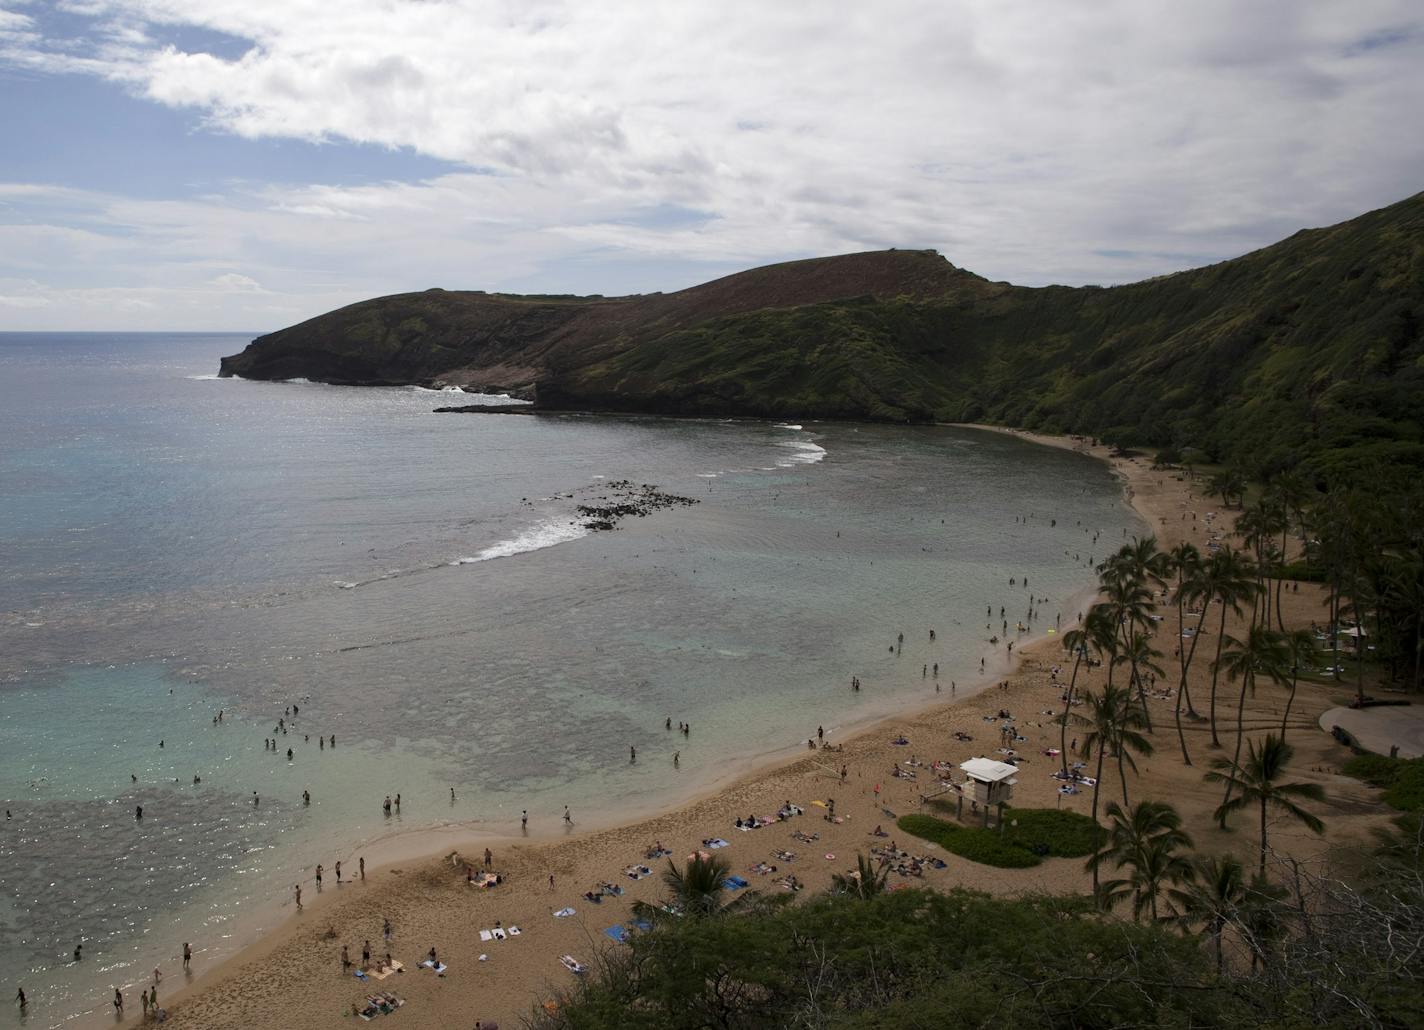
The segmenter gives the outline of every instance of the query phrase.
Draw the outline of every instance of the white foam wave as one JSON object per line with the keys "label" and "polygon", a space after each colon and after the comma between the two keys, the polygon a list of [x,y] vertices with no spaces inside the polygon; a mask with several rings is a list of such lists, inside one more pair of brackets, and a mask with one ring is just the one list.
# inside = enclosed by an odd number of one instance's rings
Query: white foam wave
{"label": "white foam wave", "polygon": [[186,379],[194,381],[216,381],[222,378],[218,373],[210,373],[208,374],[185,376]]}
{"label": "white foam wave", "polygon": [[802,430],[803,426],[799,424],[783,423],[777,423],[774,427],[792,430]]}
{"label": "white foam wave", "polygon": [[784,441],[777,445],[798,452],[787,457],[790,462],[796,464],[810,464],[822,461],[828,453],[825,449],[814,443],[807,441]]}
{"label": "white foam wave", "polygon": [[488,546],[472,557],[463,557],[450,564],[463,565],[512,556],[562,544],[588,535],[589,530],[579,523],[562,518],[531,527],[511,538]]}
{"label": "white foam wave", "polygon": [[450,385],[438,388],[428,388],[416,385],[409,387],[413,392],[424,393],[447,394],[451,393],[462,394],[466,392],[461,387]]}
{"label": "white foam wave", "polygon": [[304,377],[296,377],[288,379],[281,380],[281,382],[289,384],[300,384],[307,385],[311,384],[311,380]]}

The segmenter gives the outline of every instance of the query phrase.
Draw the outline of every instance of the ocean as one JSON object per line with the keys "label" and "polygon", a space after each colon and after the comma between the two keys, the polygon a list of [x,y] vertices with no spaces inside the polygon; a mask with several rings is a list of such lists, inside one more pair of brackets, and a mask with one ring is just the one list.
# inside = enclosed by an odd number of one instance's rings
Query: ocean
{"label": "ocean", "polygon": [[[872,719],[925,704],[954,680],[963,692],[1004,666],[1000,606],[1013,630],[1038,596],[1036,634],[1074,619],[1092,591],[1091,562],[1143,529],[1107,468],[1085,457],[986,432],[948,428],[612,417],[431,414],[440,403],[501,400],[423,390],[217,380],[218,357],[241,350],[250,334],[0,334],[0,800],[0,968],[30,996],[29,1026],[76,1026],[105,1017],[112,988],[142,981],[156,964],[175,971],[183,940],[204,968],[290,914],[289,889],[316,866],[382,854],[410,833],[450,827],[516,837],[523,808],[533,836],[558,834],[565,804],[581,829],[619,822],[690,797],[759,763],[795,754],[821,724],[833,740]],[[624,516],[611,531],[589,531],[579,510],[620,504],[646,485],[691,502]],[[384,815],[382,800],[400,793],[401,812]]]}

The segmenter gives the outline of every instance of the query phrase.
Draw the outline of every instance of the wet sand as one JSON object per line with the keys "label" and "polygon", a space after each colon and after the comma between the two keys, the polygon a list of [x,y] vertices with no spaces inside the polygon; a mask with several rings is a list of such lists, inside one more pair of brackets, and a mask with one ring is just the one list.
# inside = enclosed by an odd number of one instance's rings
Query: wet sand
{"label": "wet sand", "polygon": [[[532,825],[529,838],[482,838],[451,831],[402,839],[399,856],[379,866],[368,854],[367,880],[322,892],[305,883],[303,913],[286,900],[287,923],[177,993],[179,976],[167,976],[162,991],[171,1026],[199,1028],[335,1027],[370,993],[384,988],[407,1000],[394,1019],[403,1027],[473,1026],[476,1019],[512,1025],[573,978],[558,960],[567,953],[590,965],[616,944],[601,931],[629,919],[632,901],[660,899],[662,861],[644,858],[648,845],[661,840],[679,864],[708,837],[729,842],[719,852],[757,891],[780,892],[775,879],[792,872],[815,893],[880,840],[870,834],[880,824],[908,851],[945,858],[949,866],[911,882],[933,887],[964,886],[1006,896],[1034,890],[1079,891],[1090,883],[1080,860],[1049,860],[1028,870],[1002,870],[970,863],[897,832],[893,817],[921,809],[923,794],[941,789],[924,766],[914,782],[889,775],[896,763],[998,756],[1000,708],[1009,710],[1024,737],[1015,804],[1089,811],[1091,792],[1063,797],[1051,775],[1059,761],[1041,752],[1058,744],[1062,686],[1051,678],[1052,665],[1071,666],[1055,635],[1013,652],[1018,663],[999,685],[961,684],[954,694],[947,679],[929,707],[829,741],[841,751],[818,750],[747,774],[671,811],[618,827],[585,833],[579,826]],[[1323,783],[1329,799],[1316,809],[1328,825],[1324,839],[1285,823],[1273,823],[1272,843],[1295,857],[1348,870],[1387,816],[1373,790],[1332,771],[1349,755],[1316,726],[1320,715],[1349,694],[1344,686],[1302,684],[1289,722],[1296,778]],[[1140,775],[1131,780],[1132,796],[1169,799],[1179,808],[1201,851],[1233,851],[1253,860],[1256,839],[1249,823],[1220,832],[1209,816],[1221,796],[1200,777],[1213,753],[1205,723],[1189,723],[1186,732],[1195,767],[1183,766],[1171,722],[1172,701],[1152,701],[1157,755],[1139,760]],[[1191,496],[1191,483],[1133,460],[1115,459],[1078,441],[1015,433],[1029,440],[1081,450],[1111,463],[1123,480],[1130,501],[1153,527],[1164,548],[1188,538],[1204,550],[1209,534],[1205,514],[1219,511],[1216,501]],[[343,943],[357,960],[367,939],[376,958],[388,951],[381,932],[384,917],[395,925],[390,951],[408,971],[364,985],[340,967]],[[1279,727],[1285,694],[1263,687],[1246,708],[1246,733]],[[1317,589],[1304,584],[1285,599],[1288,623],[1323,618]],[[506,882],[487,891],[465,885],[464,861],[481,870],[485,846]],[[737,816],[771,815],[788,799],[807,813],[748,833],[735,828]],[[808,712],[806,734],[836,720],[836,698],[851,689],[847,681],[827,685],[825,712]],[[1157,635],[1170,681],[1176,635],[1175,610],[1167,609]],[[1213,626],[1191,675],[1198,708],[1204,708]],[[1219,703],[1220,732],[1229,749],[1235,726],[1232,690],[1223,686]],[[603,881],[622,886],[623,895],[593,905],[581,895]],[[416,966],[433,946],[449,968],[442,978]],[[503,941],[480,941],[479,932],[497,923],[523,931]],[[906,620],[906,660],[929,631]],[[1122,794],[1111,768],[1104,772],[1102,801]],[[814,802],[832,799],[843,822],[829,823]],[[655,874],[635,881],[622,872],[638,862]],[[1101,687],[1102,670],[1079,676],[1079,687]],[[759,861],[778,867],[775,874],[759,875],[748,868]],[[796,852],[790,864],[773,856],[776,849]],[[820,836],[810,844],[792,838],[797,831]],[[137,1021],[137,997],[130,993],[130,1021]],[[576,912],[565,919],[552,914],[567,906]]]}

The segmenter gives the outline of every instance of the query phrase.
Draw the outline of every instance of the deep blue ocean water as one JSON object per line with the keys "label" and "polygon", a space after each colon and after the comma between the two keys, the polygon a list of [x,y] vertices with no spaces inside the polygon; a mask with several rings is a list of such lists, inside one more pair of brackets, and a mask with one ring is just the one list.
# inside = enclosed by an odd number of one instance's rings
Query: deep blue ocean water
{"label": "deep blue ocean water", "polygon": [[[286,914],[276,905],[291,882],[410,830],[457,824],[496,834],[518,834],[518,810],[528,808],[534,833],[555,833],[565,803],[590,827],[668,805],[756,761],[793,753],[820,723],[832,732],[932,697],[923,664],[966,686],[1003,655],[985,642],[984,605],[1022,616],[1029,593],[1007,580],[1029,576],[1041,610],[1071,619],[1092,579],[1093,533],[1108,547],[1139,528],[1108,469],[1082,456],[971,430],[737,421],[431,414],[450,397],[413,388],[366,389],[215,379],[218,358],[249,342],[237,335],[0,334],[0,799],[10,814],[0,833],[0,964],[27,985],[33,1025],[51,1026],[106,1005],[110,985],[138,981],[188,939],[208,962]],[[581,529],[575,509],[625,479],[698,499],[599,534]],[[385,818],[381,799],[402,792],[400,818]],[[693,724],[689,739],[665,732],[664,719]],[[302,710],[282,734],[275,725],[292,703]],[[67,960],[82,939],[85,962]]]}

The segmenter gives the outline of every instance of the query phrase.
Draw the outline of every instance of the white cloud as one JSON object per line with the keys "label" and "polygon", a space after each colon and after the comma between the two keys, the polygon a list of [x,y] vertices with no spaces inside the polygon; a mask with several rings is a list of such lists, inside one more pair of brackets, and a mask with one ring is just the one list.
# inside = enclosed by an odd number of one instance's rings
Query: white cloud
{"label": "white cloud", "polygon": [[[270,287],[316,304],[301,282],[319,277],[359,293],[426,285],[529,285],[608,292],[606,261],[663,262],[667,271],[648,290],[688,284],[705,271],[784,257],[894,245],[937,247],[955,262],[991,277],[1029,283],[1125,281],[1239,253],[1305,226],[1344,218],[1419,190],[1424,136],[1408,130],[1424,105],[1424,15],[1408,0],[1062,4],[983,0],[957,2],[644,4],[426,0],[256,0],[69,0],[64,6],[94,19],[83,39],[40,39],[32,8],[0,17],[0,61],[35,70],[96,75],[239,136],[355,141],[414,150],[471,167],[472,173],[364,188],[234,189],[225,196],[171,203],[0,191],[0,207],[81,209],[69,231],[33,243],[25,275],[66,260],[142,281],[197,261],[210,278],[236,258]],[[175,28],[203,28],[244,42],[219,54],[172,43]],[[96,216],[132,238],[103,237]]]}

